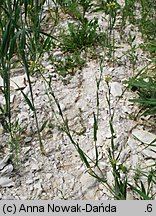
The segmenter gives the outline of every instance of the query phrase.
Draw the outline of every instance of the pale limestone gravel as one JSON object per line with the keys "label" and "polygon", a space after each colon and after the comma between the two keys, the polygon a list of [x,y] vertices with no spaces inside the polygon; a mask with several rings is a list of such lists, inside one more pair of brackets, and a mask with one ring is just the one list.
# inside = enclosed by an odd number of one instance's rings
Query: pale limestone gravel
{"label": "pale limestone gravel", "polygon": [[[48,157],[42,156],[39,147],[37,139],[31,140],[31,136],[29,135],[29,139],[22,148],[21,156],[21,163],[18,168],[17,173],[14,173],[13,178],[16,187],[6,188],[2,190],[2,197],[6,198],[10,196],[16,199],[111,199],[111,197],[107,190],[103,187],[94,179],[86,173],[78,154],[66,136],[65,136],[55,128],[48,131],[44,135],[44,143],[45,149],[49,152]],[[79,137],[79,142],[84,151],[91,157],[95,159],[95,152],[93,140],[93,111],[95,111],[96,103],[96,91],[95,78],[99,73],[99,65],[95,62],[90,62],[82,71],[82,83],[80,87],[75,85],[79,81],[77,76],[74,77],[69,85],[65,86],[59,80],[53,83],[56,94],[59,99],[60,104],[64,105],[64,112],[69,120],[69,124],[74,126],[74,129],[79,131],[82,127],[79,121],[79,110],[81,107],[84,124],[87,128],[86,135]],[[136,123],[128,118],[128,113],[131,113],[134,109],[131,103],[129,103],[127,99],[132,96],[130,92],[126,92],[125,96],[120,101],[120,102],[116,107],[116,114],[114,120],[114,124],[116,135],[115,143],[120,149],[124,148],[121,155],[121,162],[125,161],[126,158],[130,151],[132,152],[131,158],[126,162],[129,167],[132,163],[135,167],[140,166],[143,159],[140,155],[136,155],[132,149],[134,144],[130,144],[130,139],[127,144],[127,134]],[[97,143],[100,154],[100,165],[103,171],[111,183],[112,176],[108,162],[107,153],[106,149],[110,144],[110,135],[108,123],[108,107],[105,96],[107,89],[103,81],[100,90],[100,115],[99,122],[98,139]],[[42,121],[46,116],[52,119],[52,123],[56,122],[47,103],[43,86],[43,82],[38,79],[34,82],[34,94],[36,95],[35,100],[41,106],[37,105],[38,109],[39,121]],[[21,100],[20,111],[20,117],[25,119],[29,117],[26,114],[23,118],[21,114],[26,112],[26,104],[22,108],[23,100]],[[28,121],[31,120],[33,129],[34,123],[33,118],[29,118]],[[112,96],[112,105],[116,98]],[[103,72],[103,80],[106,78]],[[115,69],[110,73],[115,73]],[[24,124],[26,124],[27,120],[24,120]]]}

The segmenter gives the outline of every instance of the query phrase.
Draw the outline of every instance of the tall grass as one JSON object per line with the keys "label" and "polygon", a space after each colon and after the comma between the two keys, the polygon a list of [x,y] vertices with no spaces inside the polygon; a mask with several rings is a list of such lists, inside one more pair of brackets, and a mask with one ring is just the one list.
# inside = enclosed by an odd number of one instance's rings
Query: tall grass
{"label": "tall grass", "polygon": [[[0,50],[0,73],[3,79],[4,87],[2,91],[4,95],[5,99],[5,108],[1,110],[3,110],[5,117],[5,124],[11,136],[11,143],[14,143],[13,140],[14,135],[12,133],[12,129],[10,99],[10,80],[12,64],[14,57],[18,57],[19,62],[23,64],[27,78],[29,86],[31,98],[29,99],[22,90],[23,95],[30,108],[34,113],[39,140],[41,151],[45,154],[40,133],[37,115],[35,107],[34,100],[33,91],[30,78],[30,64],[33,60],[33,62],[39,61],[40,58],[49,47],[49,43],[51,42],[52,36],[45,33],[41,30],[42,13],[43,7],[45,0],[41,1],[36,0],[34,1],[29,1],[16,0],[12,1],[7,1],[1,2],[0,13],[1,13],[0,28],[1,39]],[[16,145],[11,147],[14,152],[14,147],[17,146],[17,142]]]}

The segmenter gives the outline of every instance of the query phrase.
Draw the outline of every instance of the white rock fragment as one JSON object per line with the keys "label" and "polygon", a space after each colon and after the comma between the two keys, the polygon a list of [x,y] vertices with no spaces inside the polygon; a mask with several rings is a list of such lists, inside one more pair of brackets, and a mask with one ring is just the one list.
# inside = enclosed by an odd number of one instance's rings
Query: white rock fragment
{"label": "white rock fragment", "polygon": [[11,164],[8,165],[4,167],[5,168],[1,170],[3,171],[0,171],[1,176],[11,174],[11,173],[13,170],[13,165]]}
{"label": "white rock fragment", "polygon": [[53,53],[53,57],[56,58],[61,58],[63,55],[62,51],[58,51],[60,50],[56,51]]}
{"label": "white rock fragment", "polygon": [[111,67],[108,69],[109,73],[112,73],[113,72],[115,68]]}
{"label": "white rock fragment", "polygon": [[13,180],[8,177],[0,177],[0,186],[3,187],[10,187],[15,185],[13,181],[11,181]]}
{"label": "white rock fragment", "polygon": [[[137,138],[137,139],[143,143],[148,144],[152,144],[150,143],[155,144],[156,144],[156,135],[153,134],[143,130],[135,129],[132,131],[132,135]],[[154,142],[154,143],[151,142],[155,141]]]}
{"label": "white rock fragment", "polygon": [[35,181],[32,179],[28,179],[27,181],[26,179],[26,184],[30,185],[31,184]]}
{"label": "white rock fragment", "polygon": [[60,102],[60,107],[63,112],[64,110],[65,112],[66,108],[65,104],[61,103]]}
{"label": "white rock fragment", "polygon": [[137,152],[138,146],[139,143],[134,139],[131,137],[129,137],[127,142],[129,146],[132,153],[135,154]]}
{"label": "white rock fragment", "polygon": [[0,87],[4,86],[3,85],[3,80],[1,76],[0,77]]}
{"label": "white rock fragment", "polygon": [[[144,158],[147,157],[155,158],[155,146],[152,146],[153,144],[155,145],[156,143],[156,135],[153,134],[143,130],[135,129],[132,131],[133,139],[132,137],[128,139],[128,144],[130,147],[133,154],[136,154],[140,151]],[[139,144],[143,143],[142,144],[142,145]],[[147,148],[144,147],[147,146]]]}
{"label": "white rock fragment", "polygon": [[132,112],[131,108],[127,105],[128,106],[123,106],[122,109],[124,113],[130,114]]}
{"label": "white rock fragment", "polygon": [[[151,148],[147,148],[143,150],[141,153],[143,155],[144,158],[148,157],[147,158],[152,158],[155,159],[156,153],[155,153],[155,150],[156,148],[154,146],[153,151],[152,150]],[[154,151],[154,152],[153,151]]]}
{"label": "white rock fragment", "polygon": [[133,168],[137,168],[138,167],[139,159],[137,154],[135,154],[131,156],[130,165],[134,166],[133,167]]}
{"label": "white rock fragment", "polygon": [[12,77],[10,81],[10,86],[14,88],[15,90],[20,88],[24,88],[26,85],[26,75],[22,75],[20,76]]}
{"label": "white rock fragment", "polygon": [[47,173],[46,175],[46,179],[48,179],[48,180],[52,178],[53,174],[51,173]]}
{"label": "white rock fragment", "polygon": [[1,123],[0,124],[0,135],[4,134],[3,133],[3,127]]}
{"label": "white rock fragment", "polygon": [[27,196],[20,196],[20,200],[27,200],[28,199]]}
{"label": "white rock fragment", "polygon": [[28,160],[25,164],[25,167],[27,167],[31,164],[30,163]]}
{"label": "white rock fragment", "polygon": [[49,64],[44,67],[48,70],[49,70],[53,68],[53,65]]}
{"label": "white rock fragment", "polygon": [[154,160],[150,159],[151,160],[146,160],[146,162],[144,166],[146,167],[144,168],[148,167],[152,167],[156,165],[155,164]]}
{"label": "white rock fragment", "polygon": [[41,182],[43,181],[41,181],[37,182],[34,186],[34,191],[35,189],[37,194],[35,195],[39,196],[42,192],[43,190]]}
{"label": "white rock fragment", "polygon": [[22,111],[20,111],[22,112],[18,114],[19,123],[21,123],[27,120],[28,118],[29,120],[29,116],[28,112]]}
{"label": "white rock fragment", "polygon": [[39,170],[39,167],[37,163],[33,163],[31,167],[32,170],[34,171]]}
{"label": "white rock fragment", "polygon": [[123,163],[125,162],[128,157],[128,156],[130,152],[131,151],[127,148],[123,150],[122,151],[120,157],[120,162]]}
{"label": "white rock fragment", "polygon": [[10,154],[6,155],[0,162],[0,170],[2,170],[6,164],[10,157]]}
{"label": "white rock fragment", "polygon": [[33,185],[30,185],[29,187],[29,191],[33,191],[34,190]]}
{"label": "white rock fragment", "polygon": [[25,138],[24,141],[26,143],[30,143],[32,141],[32,137],[29,136]]}
{"label": "white rock fragment", "polygon": [[130,188],[130,186],[127,190],[127,200],[134,200],[133,192]]}
{"label": "white rock fragment", "polygon": [[111,94],[115,97],[120,97],[122,94],[122,85],[120,83],[116,82],[112,82],[111,84],[110,82],[110,90]]}
{"label": "white rock fragment", "polygon": [[14,103],[14,101],[16,96],[14,94],[10,96],[10,103]]}
{"label": "white rock fragment", "polygon": [[0,95],[0,103],[1,105],[5,105],[5,100],[4,96]]}
{"label": "white rock fragment", "polygon": [[91,176],[87,173],[86,173],[82,175],[80,179],[80,180],[82,187],[82,193],[84,194],[84,198],[87,199],[94,199],[97,188],[97,180]]}
{"label": "white rock fragment", "polygon": [[[11,78],[10,81],[10,86],[14,89],[16,90],[20,88],[25,88],[27,85],[27,76],[25,75],[19,75],[21,76],[16,76]],[[31,78],[30,78],[32,82],[33,80],[32,76]]]}

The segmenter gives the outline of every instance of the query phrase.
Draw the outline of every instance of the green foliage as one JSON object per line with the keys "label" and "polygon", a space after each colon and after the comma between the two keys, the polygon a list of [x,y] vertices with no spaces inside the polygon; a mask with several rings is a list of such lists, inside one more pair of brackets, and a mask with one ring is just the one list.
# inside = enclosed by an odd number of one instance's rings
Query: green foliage
{"label": "green foliage", "polygon": [[125,6],[123,8],[121,12],[122,14],[122,25],[125,26],[126,24],[127,19],[130,23],[135,24],[136,16],[135,12],[136,8],[135,3],[137,2],[134,0],[125,0]]}
{"label": "green foliage", "polygon": [[73,18],[81,22],[83,22],[85,18],[86,12],[88,12],[91,8],[93,5],[91,0],[66,0],[60,1],[62,0],[56,0],[56,2],[60,5],[64,12],[68,14]]}
{"label": "green foliage", "polygon": [[[152,200],[154,195],[155,194],[150,192],[153,191],[153,185],[155,185],[156,183],[156,177],[155,172],[153,168],[151,168],[151,170],[147,172],[143,172],[139,170],[136,170],[136,174],[134,178],[135,182],[135,186],[134,186],[130,184],[129,185],[133,192],[134,191],[138,196],[139,194],[140,199],[143,200]],[[142,178],[146,179],[147,185],[146,183],[146,187],[145,185],[141,179]]]}
{"label": "green foliage", "polygon": [[[146,50],[147,50],[153,55],[155,55],[156,51],[156,36],[155,38],[156,32],[156,2],[152,0],[139,0],[136,4],[136,1],[134,0],[125,0],[125,5],[123,9],[122,10],[122,28],[125,27],[125,26],[127,19],[130,23],[135,24],[137,25],[140,31],[145,42],[142,46]],[[140,13],[138,17],[138,11],[137,11],[138,9]]]}
{"label": "green foliage", "polygon": [[63,76],[64,78],[67,74],[74,75],[75,73],[75,71],[82,68],[85,62],[85,60],[81,58],[79,53],[73,53],[71,54],[66,54],[63,58],[57,59],[51,59],[52,62],[55,68],[59,75]]}
{"label": "green foliage", "polygon": [[82,24],[75,25],[77,24],[69,23],[68,26],[68,30],[66,33],[65,31],[61,33],[61,47],[63,51],[68,52],[74,52],[77,50],[82,50],[89,46],[92,46],[98,43],[99,39],[99,34],[97,33],[98,27],[98,20],[96,19],[89,21],[86,18],[85,20]]}
{"label": "green foliage", "polygon": [[128,57],[132,66],[133,72],[134,73],[136,62],[137,64],[138,59],[137,52],[137,48],[138,48],[136,44],[134,44],[134,42],[136,38],[136,36],[132,36],[130,33],[127,41],[128,43],[128,44],[130,47],[130,49],[127,54],[128,54]]}
{"label": "green foliage", "polygon": [[41,140],[35,106],[34,107],[34,102],[32,88],[30,80],[29,62],[30,60],[37,61],[41,57],[44,52],[48,50],[51,38],[49,34],[47,39],[47,34],[41,31],[41,27],[42,7],[45,1],[25,1],[15,0],[13,1],[5,1],[1,4],[0,11],[1,18],[0,21],[0,33],[1,37],[0,42],[0,74],[3,80],[4,87],[3,88],[3,92],[5,100],[5,105],[3,109],[3,112],[5,116],[5,121],[3,117],[3,126],[7,129],[10,134],[11,139],[10,143],[16,143],[16,150],[18,141],[15,139],[12,121],[10,101],[10,80],[12,64],[13,58],[18,56],[18,60],[23,64],[28,81],[31,94],[31,100],[23,93],[23,95],[30,108],[34,111],[35,118],[37,127],[41,150],[43,150],[43,146]]}
{"label": "green foliage", "polygon": [[87,46],[90,46],[96,43],[98,38],[97,30],[98,26],[98,22],[97,19],[96,19],[89,21],[87,19],[81,24],[83,25],[77,25],[70,23],[68,25],[68,33],[63,33],[61,36],[63,41],[62,42],[62,49],[66,51],[74,52],[77,49],[83,49]]}
{"label": "green foliage", "polygon": [[109,14],[113,17],[115,17],[117,12],[120,7],[119,3],[115,0],[99,0],[101,1],[97,1],[99,2],[96,6],[94,11],[103,11],[107,14]]}
{"label": "green foliage", "polygon": [[136,79],[137,78],[130,78],[128,82],[132,90],[136,90],[139,97],[135,99],[130,99],[129,101],[138,103],[142,105],[145,110],[143,113],[143,115],[151,115],[155,116],[156,114],[156,81],[155,77],[150,77],[150,76],[146,74],[142,74],[141,76]]}

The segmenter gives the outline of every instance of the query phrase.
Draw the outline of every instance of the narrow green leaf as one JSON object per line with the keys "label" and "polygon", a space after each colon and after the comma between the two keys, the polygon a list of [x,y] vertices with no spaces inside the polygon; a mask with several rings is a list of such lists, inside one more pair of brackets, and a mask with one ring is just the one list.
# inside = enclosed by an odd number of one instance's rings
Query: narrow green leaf
{"label": "narrow green leaf", "polygon": [[20,89],[20,90],[26,101],[31,110],[34,111],[35,109],[32,103],[25,93]]}
{"label": "narrow green leaf", "polygon": [[144,200],[151,200],[151,198],[141,191],[135,187],[129,184],[129,185],[133,191],[137,192]]}
{"label": "narrow green leaf", "polygon": [[146,192],[143,182],[141,180],[141,188],[143,193],[146,194]]}
{"label": "narrow green leaf", "polygon": [[46,126],[48,122],[48,120],[44,121],[44,122],[41,127],[39,131],[42,132]]}
{"label": "narrow green leaf", "polygon": [[97,139],[97,132],[98,128],[97,119],[95,113],[93,113],[94,121],[94,140],[96,143]]}
{"label": "narrow green leaf", "polygon": [[77,145],[77,150],[79,154],[81,159],[85,164],[87,168],[90,168],[90,165],[82,149],[81,149],[79,145]]}

